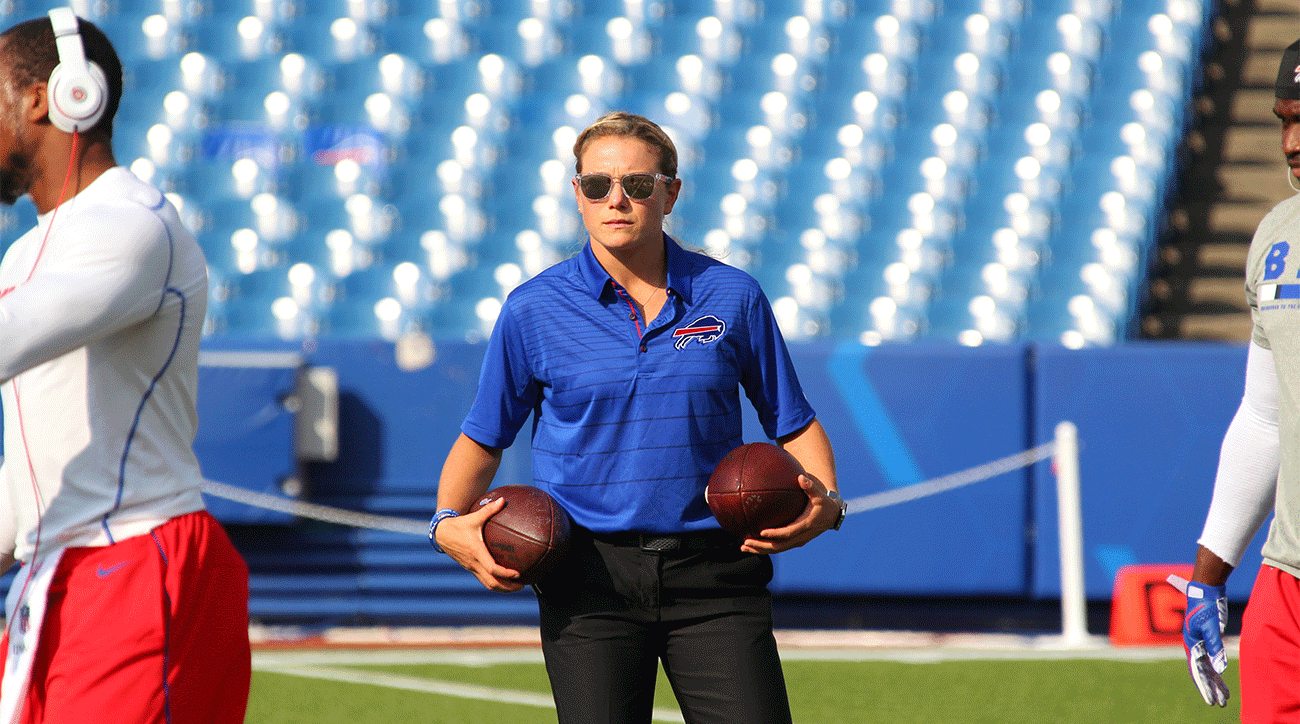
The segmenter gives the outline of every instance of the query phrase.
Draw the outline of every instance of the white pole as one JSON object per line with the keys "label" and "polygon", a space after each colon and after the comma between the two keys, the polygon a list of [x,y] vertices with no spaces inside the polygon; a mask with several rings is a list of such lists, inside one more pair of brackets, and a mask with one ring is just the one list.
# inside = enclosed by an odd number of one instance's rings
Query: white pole
{"label": "white pole", "polygon": [[1055,428],[1056,445],[1054,459],[1057,477],[1058,517],[1061,587],[1062,643],[1066,646],[1083,646],[1088,640],[1086,613],[1086,594],[1084,584],[1084,569],[1077,428],[1072,422],[1062,421]]}

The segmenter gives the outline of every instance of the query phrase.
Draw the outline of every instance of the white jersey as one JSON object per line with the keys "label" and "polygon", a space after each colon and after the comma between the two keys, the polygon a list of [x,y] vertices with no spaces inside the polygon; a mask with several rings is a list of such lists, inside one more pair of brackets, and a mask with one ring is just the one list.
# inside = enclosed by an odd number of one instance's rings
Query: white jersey
{"label": "white jersey", "polygon": [[1251,244],[1246,271],[1247,298],[1254,320],[1253,343],[1271,351],[1276,373],[1278,438],[1280,450],[1275,489],[1275,517],[1262,552],[1266,562],[1300,578],[1300,437],[1300,358],[1300,194],[1278,204],[1260,223]]}
{"label": "white jersey", "polygon": [[36,227],[17,240],[0,260],[0,397],[3,403],[4,461],[0,471],[0,550],[22,559],[71,546],[101,546],[146,532],[173,517],[202,509],[200,469],[192,448],[196,431],[197,358],[207,299],[206,263],[201,250],[163,194],[122,167],[112,168],[56,210],[40,216]]}

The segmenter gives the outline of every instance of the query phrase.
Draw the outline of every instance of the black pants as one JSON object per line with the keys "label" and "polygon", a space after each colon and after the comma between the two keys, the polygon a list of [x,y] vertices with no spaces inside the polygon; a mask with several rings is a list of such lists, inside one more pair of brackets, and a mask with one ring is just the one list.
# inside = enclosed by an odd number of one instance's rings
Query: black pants
{"label": "black pants", "polygon": [[643,550],[637,539],[599,537],[575,528],[566,562],[538,585],[543,650],[560,724],[649,724],[660,660],[688,724],[789,724],[791,717],[781,666],[772,629],[771,598],[767,588],[773,573],[769,557],[741,553],[737,541],[720,536],[688,537],[688,547],[660,552]]}

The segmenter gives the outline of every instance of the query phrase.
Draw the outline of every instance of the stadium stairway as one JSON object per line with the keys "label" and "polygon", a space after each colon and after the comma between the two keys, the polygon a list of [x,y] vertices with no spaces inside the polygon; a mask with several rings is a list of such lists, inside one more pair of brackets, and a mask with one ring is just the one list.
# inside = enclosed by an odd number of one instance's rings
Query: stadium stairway
{"label": "stadium stairway", "polygon": [[1272,112],[1277,67],[1283,49],[1300,35],[1300,10],[1294,0],[1221,0],[1214,26],[1215,42],[1205,65],[1205,78],[1195,102],[1195,126],[1183,144],[1181,195],[1170,214],[1142,319],[1142,335],[1151,338],[1216,340],[1243,342],[1249,338],[1251,323],[1243,292],[1244,267],[1250,240],[1259,221],[1277,203],[1294,193],[1286,184],[1278,124]]}

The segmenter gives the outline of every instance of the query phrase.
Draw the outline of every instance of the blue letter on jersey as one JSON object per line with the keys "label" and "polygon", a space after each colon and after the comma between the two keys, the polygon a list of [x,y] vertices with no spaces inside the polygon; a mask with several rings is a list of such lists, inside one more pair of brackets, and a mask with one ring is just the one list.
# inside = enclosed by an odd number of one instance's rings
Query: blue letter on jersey
{"label": "blue letter on jersey", "polygon": [[1284,240],[1273,245],[1268,254],[1265,261],[1265,269],[1264,280],[1270,280],[1275,279],[1281,276],[1285,267],[1285,259],[1289,251],[1289,244]]}

